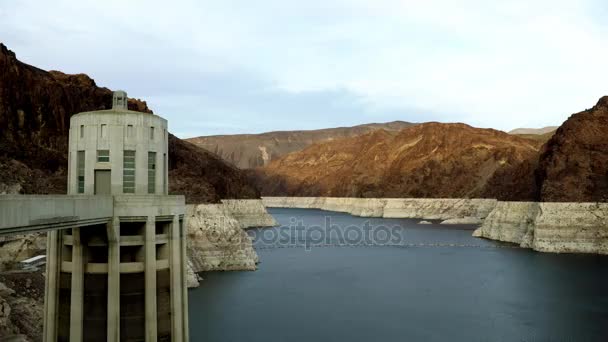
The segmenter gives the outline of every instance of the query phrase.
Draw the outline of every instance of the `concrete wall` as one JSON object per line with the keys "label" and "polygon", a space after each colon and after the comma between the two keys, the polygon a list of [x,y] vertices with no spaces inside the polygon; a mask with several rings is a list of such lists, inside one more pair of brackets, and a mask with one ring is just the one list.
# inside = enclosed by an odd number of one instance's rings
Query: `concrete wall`
{"label": "concrete wall", "polygon": [[[156,152],[156,194],[167,194],[168,179],[162,177],[168,173],[168,143],[167,120],[155,115],[131,111],[124,111],[108,110],[82,113],[72,116],[70,126],[69,141],[68,194],[78,194],[77,151],[85,151],[85,186],[84,195],[94,195],[94,176],[95,170],[111,170],[112,194],[118,195],[123,193],[123,150],[136,150],[136,174],[135,181],[136,185],[135,194],[148,194],[148,152]],[[110,162],[97,163],[97,150],[110,150]],[[102,137],[101,132],[101,125],[106,125],[106,135]],[[154,127],[154,139],[150,138],[150,127]],[[128,125],[133,125],[132,135],[128,135]],[[81,126],[84,126],[84,136],[80,135]]]}

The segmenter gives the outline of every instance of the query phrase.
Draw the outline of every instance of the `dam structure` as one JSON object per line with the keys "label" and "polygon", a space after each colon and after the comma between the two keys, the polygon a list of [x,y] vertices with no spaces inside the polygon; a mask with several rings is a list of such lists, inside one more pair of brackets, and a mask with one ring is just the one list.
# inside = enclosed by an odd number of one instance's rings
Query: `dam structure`
{"label": "dam structure", "polygon": [[47,231],[47,257],[43,341],[188,341],[188,303],[186,283],[186,270],[185,197],[168,195],[168,143],[167,120],[155,115],[128,110],[126,92],[114,92],[112,109],[80,113],[71,117],[69,135],[68,180],[68,195],[38,196],[16,195],[0,196],[0,234],[8,234]]}

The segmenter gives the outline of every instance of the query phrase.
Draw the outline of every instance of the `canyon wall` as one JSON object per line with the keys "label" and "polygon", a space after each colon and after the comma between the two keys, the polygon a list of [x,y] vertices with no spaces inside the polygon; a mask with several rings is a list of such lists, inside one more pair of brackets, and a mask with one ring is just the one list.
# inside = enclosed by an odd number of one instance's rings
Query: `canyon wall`
{"label": "canyon wall", "polygon": [[230,200],[226,199],[221,201],[224,207],[234,216],[243,229],[255,227],[266,227],[275,226],[277,223],[273,217],[269,214],[267,212],[261,200],[242,200],[244,199]]}
{"label": "canyon wall", "polygon": [[543,252],[566,253],[583,253],[608,254],[608,203],[570,203],[500,202],[481,227],[475,231],[474,236],[515,243],[521,246]]}
{"label": "canyon wall", "polygon": [[285,155],[260,168],[249,170],[250,177],[260,189],[263,196],[296,196],[374,198],[482,198],[506,200],[537,200],[535,171],[542,142],[523,138],[495,130],[477,128],[458,123],[444,123],[430,122],[407,127],[399,131],[376,130],[356,137],[347,137],[314,144],[300,151]]}
{"label": "canyon wall", "polygon": [[261,200],[228,200],[218,204],[187,205],[188,256],[194,272],[225,270],[253,270],[257,269],[258,256],[253,248],[251,239],[244,230],[246,228],[272,226],[276,225],[274,219],[266,212]]}

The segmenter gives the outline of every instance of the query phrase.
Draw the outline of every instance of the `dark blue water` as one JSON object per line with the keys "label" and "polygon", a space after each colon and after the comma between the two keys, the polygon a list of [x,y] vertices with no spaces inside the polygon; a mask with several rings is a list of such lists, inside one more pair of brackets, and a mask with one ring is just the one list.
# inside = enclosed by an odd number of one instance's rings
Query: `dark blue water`
{"label": "dark blue water", "polygon": [[[499,243],[471,237],[472,227],[461,226],[417,225],[415,220],[357,218],[348,215],[314,210],[274,209],[270,211],[283,227],[256,230],[256,245],[261,262],[256,272],[206,272],[201,287],[190,292],[190,328],[192,341],[546,341],[608,341],[608,256],[543,254]],[[358,237],[356,231],[364,232],[369,222],[376,236],[371,242]],[[335,235],[326,240],[322,235],[326,220],[331,220]],[[303,231],[293,228],[294,217],[308,227],[320,226]],[[341,239],[337,231],[350,231],[351,239]],[[393,238],[387,244],[384,234]]]}

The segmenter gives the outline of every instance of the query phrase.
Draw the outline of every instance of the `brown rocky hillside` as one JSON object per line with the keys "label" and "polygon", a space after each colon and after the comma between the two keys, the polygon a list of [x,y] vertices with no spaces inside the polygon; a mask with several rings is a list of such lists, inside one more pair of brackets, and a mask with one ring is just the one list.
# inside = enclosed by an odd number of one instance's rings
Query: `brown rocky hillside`
{"label": "brown rocky hillside", "polygon": [[[55,71],[48,72],[20,62],[12,51],[0,43],[0,193],[12,192],[32,194],[66,193],[67,145],[70,116],[78,112],[111,108],[112,90],[97,86],[94,80],[84,74],[68,75]],[[248,184],[245,175],[212,154],[173,137],[170,141],[170,191],[186,194],[188,201],[216,201],[222,198],[248,198],[257,196],[257,191]],[[129,109],[144,112],[151,112],[145,101],[129,99]]]}
{"label": "brown rocky hillside", "polygon": [[206,136],[188,139],[187,140],[220,156],[225,160],[243,169],[253,168],[266,165],[271,161],[291,152],[299,151],[314,143],[328,141],[341,138],[361,135],[379,129],[384,129],[390,131],[398,131],[413,124],[401,121],[395,121],[387,123],[373,123],[350,127],[342,127],[316,130],[284,131],[271,132],[259,134],[224,135],[214,136]]}
{"label": "brown rocky hillside", "polygon": [[537,196],[534,175],[541,143],[491,129],[481,129],[462,124],[427,123],[409,127],[397,132],[379,130],[357,137],[346,138],[315,144],[301,151],[289,154],[251,173],[265,195],[320,196],[372,197],[490,197],[505,200],[532,200]]}
{"label": "brown rocky hillside", "polygon": [[558,202],[567,201],[593,202],[598,201],[604,202],[608,200],[608,96],[605,96],[592,108],[571,116],[557,131],[546,144],[541,155],[537,174],[541,200]]}

